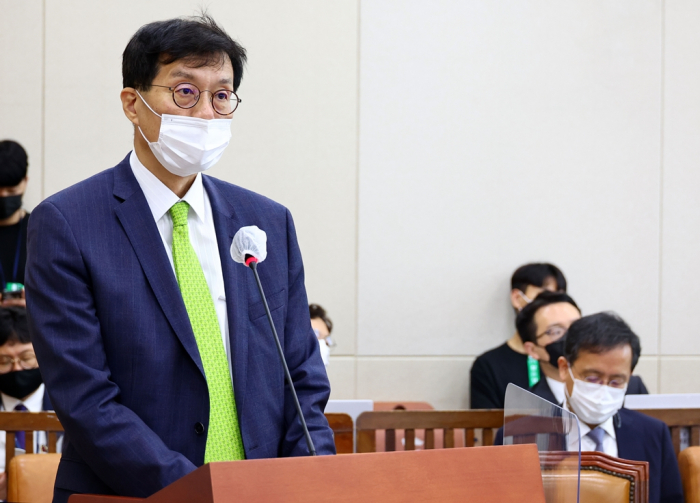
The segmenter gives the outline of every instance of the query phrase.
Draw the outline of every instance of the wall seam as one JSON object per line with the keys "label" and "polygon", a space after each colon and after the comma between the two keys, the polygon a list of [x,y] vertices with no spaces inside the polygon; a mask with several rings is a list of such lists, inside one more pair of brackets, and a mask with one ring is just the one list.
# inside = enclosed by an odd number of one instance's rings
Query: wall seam
{"label": "wall seam", "polygon": [[664,211],[664,179],[665,139],[664,135],[665,127],[665,32],[666,25],[665,22],[666,4],[666,0],[662,0],[661,5],[661,62],[660,85],[660,155],[659,194],[659,240],[658,313],[657,342],[657,392],[661,392],[661,355],[663,320],[663,247]]}
{"label": "wall seam", "polygon": [[41,190],[41,200],[46,199],[46,156],[45,152],[46,148],[45,121],[46,123],[46,0],[42,0],[42,60],[41,65],[42,69],[41,82],[42,89],[41,116],[41,178],[40,182]]}
{"label": "wall seam", "polygon": [[359,375],[359,364],[358,360],[359,346],[359,252],[360,196],[360,67],[361,61],[360,57],[361,45],[361,0],[357,0],[357,48],[356,55],[357,75],[356,86],[357,90],[356,99],[356,154],[355,201],[356,205],[355,210],[355,312],[355,344],[354,367],[354,378],[353,397],[358,399]]}

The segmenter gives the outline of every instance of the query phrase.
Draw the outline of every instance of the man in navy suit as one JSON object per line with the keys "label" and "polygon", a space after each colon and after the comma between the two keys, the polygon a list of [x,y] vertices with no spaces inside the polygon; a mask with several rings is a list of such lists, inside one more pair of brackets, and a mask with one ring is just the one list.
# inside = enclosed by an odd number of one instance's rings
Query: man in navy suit
{"label": "man in navy suit", "polygon": [[146,24],[134,35],[123,53],[122,109],[134,127],[134,149],[121,163],[47,199],[34,210],[28,232],[27,301],[34,344],[49,395],[68,438],[56,479],[54,501],[63,503],[75,492],[147,497],[208,461],[308,455],[302,427],[287,386],[252,272],[232,261],[229,251],[234,234],[242,227],[255,225],[267,233],[268,255],[258,270],[308,426],[318,454],[334,454],[333,435],[322,413],[331,390],[309,320],[302,261],[291,216],[286,208],[257,194],[201,174],[218,160],[230,140],[230,120],[240,101],[235,93],[241,80],[246,52],[207,16]]}
{"label": "man in navy suit", "polygon": [[581,451],[600,451],[619,458],[649,462],[650,474],[649,486],[651,503],[683,503],[683,496],[679,469],[668,427],[663,422],[639,412],[622,408],[626,389],[632,372],[638,361],[641,350],[639,338],[620,317],[608,313],[600,313],[584,317],[571,324],[566,336],[563,355],[558,360],[559,377],[564,381],[567,407],[578,416],[581,428]]}

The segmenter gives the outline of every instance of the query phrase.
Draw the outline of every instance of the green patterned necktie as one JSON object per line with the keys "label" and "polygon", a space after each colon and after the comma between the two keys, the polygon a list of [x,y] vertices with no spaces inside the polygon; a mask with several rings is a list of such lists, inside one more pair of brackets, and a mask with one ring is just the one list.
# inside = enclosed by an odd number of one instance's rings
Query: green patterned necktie
{"label": "green patterned necktie", "polygon": [[214,304],[199,260],[189,240],[188,223],[187,219],[189,208],[188,203],[182,201],[175,204],[170,210],[173,223],[173,260],[177,279],[199,351],[207,382],[210,406],[209,424],[204,462],[240,460],[245,458],[244,450],[238,420],[231,377]]}

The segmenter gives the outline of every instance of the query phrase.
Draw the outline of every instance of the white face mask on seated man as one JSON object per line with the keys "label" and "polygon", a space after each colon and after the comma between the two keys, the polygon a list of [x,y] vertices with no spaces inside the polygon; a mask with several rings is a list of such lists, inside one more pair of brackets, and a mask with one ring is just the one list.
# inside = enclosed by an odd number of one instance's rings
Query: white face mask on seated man
{"label": "white face mask on seated man", "polygon": [[559,377],[565,382],[565,392],[567,405],[583,422],[592,428],[603,423],[613,416],[623,407],[625,396],[634,366],[638,360],[641,350],[639,339],[622,319],[611,313],[600,313],[584,317],[571,324],[565,338],[564,347],[564,356],[559,357],[558,362]]}
{"label": "white face mask on seated man", "polygon": [[566,395],[568,403],[572,410],[576,413],[580,420],[590,425],[597,425],[601,424],[614,415],[623,406],[627,385],[625,382],[624,387],[612,387],[609,385],[600,384],[593,382],[589,382],[575,378],[571,370],[571,365],[568,365],[568,371],[573,381],[573,389],[571,393],[565,388]]}

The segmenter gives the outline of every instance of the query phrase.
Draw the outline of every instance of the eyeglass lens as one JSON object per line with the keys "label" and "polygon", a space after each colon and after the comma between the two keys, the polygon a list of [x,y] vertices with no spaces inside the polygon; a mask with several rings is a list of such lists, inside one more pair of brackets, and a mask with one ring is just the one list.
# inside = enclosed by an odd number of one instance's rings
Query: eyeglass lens
{"label": "eyeglass lens", "polygon": [[[220,114],[224,115],[228,115],[234,112],[238,105],[238,98],[236,94],[229,90],[221,89],[211,93],[211,99],[214,110]],[[185,109],[194,107],[200,98],[201,92],[194,84],[183,83],[173,89],[173,97],[176,104],[180,107]]]}
{"label": "eyeglass lens", "polygon": [[[23,353],[17,359],[21,367],[26,370],[35,368],[38,365],[36,357],[34,353]],[[15,359],[8,356],[2,356],[0,359],[0,373],[7,373],[12,369],[14,365]]]}

